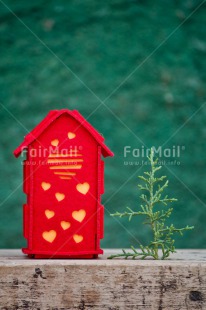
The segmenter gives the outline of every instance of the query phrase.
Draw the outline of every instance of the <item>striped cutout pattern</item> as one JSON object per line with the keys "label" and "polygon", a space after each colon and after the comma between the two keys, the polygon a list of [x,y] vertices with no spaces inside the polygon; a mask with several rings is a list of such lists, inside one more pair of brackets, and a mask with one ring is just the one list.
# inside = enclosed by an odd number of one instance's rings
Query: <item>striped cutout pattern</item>
{"label": "striped cutout pattern", "polygon": [[49,154],[49,156],[47,160],[47,162],[49,165],[49,169],[53,171],[53,173],[63,180],[69,180],[76,175],[77,170],[81,170],[83,162],[82,155],[83,154],[81,154],[75,150],[70,149],[68,153],[66,154],[57,153],[53,153]]}

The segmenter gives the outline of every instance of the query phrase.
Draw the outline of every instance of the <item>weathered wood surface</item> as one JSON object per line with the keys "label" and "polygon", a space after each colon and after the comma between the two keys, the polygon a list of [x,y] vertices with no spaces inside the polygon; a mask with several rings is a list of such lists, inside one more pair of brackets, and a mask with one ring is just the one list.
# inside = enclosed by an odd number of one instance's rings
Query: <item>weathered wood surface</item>
{"label": "weathered wood surface", "polygon": [[112,260],[106,260],[107,256],[115,252],[114,250],[106,250],[105,255],[98,259],[94,260],[67,260],[63,259],[47,260],[36,260],[30,259],[23,255],[20,250],[0,250],[0,309],[11,310],[18,309],[37,309],[41,310],[48,309],[54,310],[73,309],[93,309],[123,310],[132,309],[161,310],[165,309],[172,310],[184,310],[206,309],[206,250],[180,250],[170,258],[173,258],[165,261],[141,260],[124,260],[120,259]]}

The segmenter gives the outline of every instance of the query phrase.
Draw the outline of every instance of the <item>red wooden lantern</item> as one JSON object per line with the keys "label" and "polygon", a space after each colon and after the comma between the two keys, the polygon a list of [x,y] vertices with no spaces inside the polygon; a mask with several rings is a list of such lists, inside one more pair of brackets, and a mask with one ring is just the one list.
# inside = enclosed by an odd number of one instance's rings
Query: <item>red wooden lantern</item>
{"label": "red wooden lantern", "polygon": [[104,163],[101,159],[101,154],[105,157],[114,155],[104,143],[104,138],[76,111],[65,110],[52,110],[25,138],[22,144],[13,152],[17,158],[25,148],[27,157],[24,161],[24,191],[27,196],[27,203],[23,206],[24,230],[24,236],[27,240],[27,248],[22,249],[24,253],[36,258],[55,258],[60,257],[83,258],[89,258],[96,257],[104,252],[100,248],[100,241],[103,237],[103,220],[104,208],[101,204],[101,195],[104,191]]}

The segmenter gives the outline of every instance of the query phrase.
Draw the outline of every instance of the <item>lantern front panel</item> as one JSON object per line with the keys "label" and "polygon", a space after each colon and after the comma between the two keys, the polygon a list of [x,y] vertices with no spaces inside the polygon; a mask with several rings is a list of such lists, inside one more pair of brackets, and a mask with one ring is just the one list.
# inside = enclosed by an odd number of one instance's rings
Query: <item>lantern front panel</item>
{"label": "lantern front panel", "polygon": [[28,249],[35,253],[51,253],[55,255],[62,253],[92,253],[96,249],[97,229],[97,209],[99,204],[98,199],[98,177],[97,173],[98,157],[98,144],[89,132],[79,125],[79,123],[70,116],[63,114],[52,123],[47,128],[31,145],[29,149],[29,183],[30,185],[28,198],[29,214],[26,218],[29,232]]}

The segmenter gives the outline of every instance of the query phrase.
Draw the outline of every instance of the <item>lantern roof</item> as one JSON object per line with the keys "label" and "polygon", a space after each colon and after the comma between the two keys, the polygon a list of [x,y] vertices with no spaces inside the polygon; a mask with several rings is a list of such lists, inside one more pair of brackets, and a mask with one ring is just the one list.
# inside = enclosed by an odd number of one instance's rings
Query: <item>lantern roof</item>
{"label": "lantern roof", "polygon": [[25,149],[34,141],[45,131],[47,127],[63,114],[67,114],[74,118],[80,125],[80,127],[84,127],[93,137],[100,146],[101,146],[102,154],[105,157],[110,156],[114,156],[113,152],[106,146],[104,142],[104,138],[86,119],[76,110],[60,109],[62,110],[51,110],[43,120],[30,132],[25,136],[24,141],[14,150],[14,154],[17,158],[22,152]]}

